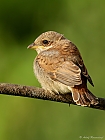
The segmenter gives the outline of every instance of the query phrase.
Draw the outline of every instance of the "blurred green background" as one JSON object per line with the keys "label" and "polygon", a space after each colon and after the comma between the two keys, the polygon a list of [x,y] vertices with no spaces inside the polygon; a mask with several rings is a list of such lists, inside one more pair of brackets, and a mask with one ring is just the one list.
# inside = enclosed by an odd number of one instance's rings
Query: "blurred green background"
{"label": "blurred green background", "polygon": [[[94,82],[95,86],[94,88],[88,85],[90,90],[99,97],[105,97],[105,41],[105,0],[64,0],[49,1],[47,0],[42,1],[40,0],[32,0],[28,1],[24,0],[8,0],[0,0],[0,82],[4,82],[11,83],[34,86],[40,86],[34,75],[32,66],[33,62],[36,52],[31,50],[27,50],[27,46],[34,41],[34,39],[42,33],[49,30],[53,30],[59,32],[63,34],[69,39],[77,45],[80,51],[90,74]],[[81,107],[71,105],[70,107],[66,104],[27,98],[2,95],[0,95],[0,140],[68,140],[72,139],[75,140],[80,139],[81,135],[83,140],[85,135],[86,136],[102,137],[102,139],[105,139],[105,115],[104,111],[97,110]]]}

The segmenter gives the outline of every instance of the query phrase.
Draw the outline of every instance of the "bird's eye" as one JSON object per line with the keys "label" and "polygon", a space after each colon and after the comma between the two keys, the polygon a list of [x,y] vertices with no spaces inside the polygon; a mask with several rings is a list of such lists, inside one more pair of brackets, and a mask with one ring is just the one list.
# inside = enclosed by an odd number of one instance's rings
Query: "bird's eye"
{"label": "bird's eye", "polygon": [[48,42],[50,41],[46,40],[41,41],[44,43],[42,44],[46,44],[46,45],[50,43]]}

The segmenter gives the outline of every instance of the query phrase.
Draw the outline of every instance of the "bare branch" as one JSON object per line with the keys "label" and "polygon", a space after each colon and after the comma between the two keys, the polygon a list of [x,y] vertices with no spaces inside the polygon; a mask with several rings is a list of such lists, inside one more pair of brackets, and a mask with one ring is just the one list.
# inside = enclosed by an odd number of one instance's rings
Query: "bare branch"
{"label": "bare branch", "polygon": [[[44,89],[40,88],[27,86],[18,85],[14,84],[2,83],[0,85],[0,94],[5,94],[7,95],[20,96],[34,98],[40,99],[53,101],[65,103],[72,104],[76,105],[72,98],[71,93],[60,95],[62,94],[52,94],[47,91],[47,93]],[[91,105],[87,107],[97,109],[104,110],[105,110],[105,99],[103,98],[98,98],[99,102],[99,104],[95,105]]]}

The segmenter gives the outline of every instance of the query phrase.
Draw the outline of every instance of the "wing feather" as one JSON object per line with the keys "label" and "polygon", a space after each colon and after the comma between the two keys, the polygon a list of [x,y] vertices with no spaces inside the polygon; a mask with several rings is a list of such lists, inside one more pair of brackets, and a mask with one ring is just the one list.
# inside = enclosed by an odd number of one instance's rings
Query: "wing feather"
{"label": "wing feather", "polygon": [[81,78],[81,71],[79,67],[75,65],[72,61],[68,62],[69,61],[64,61],[66,62],[63,62],[61,66],[57,69],[55,70],[57,71],[53,71],[48,73],[53,80],[58,81],[68,86],[73,87],[76,85],[78,85],[82,83]]}

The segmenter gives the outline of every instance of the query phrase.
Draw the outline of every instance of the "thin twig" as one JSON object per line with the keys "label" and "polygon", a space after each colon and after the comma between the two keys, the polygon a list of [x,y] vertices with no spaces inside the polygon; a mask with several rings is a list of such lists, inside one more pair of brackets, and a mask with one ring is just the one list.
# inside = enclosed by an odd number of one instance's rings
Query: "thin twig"
{"label": "thin twig", "polygon": [[[7,95],[20,96],[34,98],[40,99],[53,101],[65,103],[72,104],[76,105],[72,98],[71,93],[65,94],[56,94],[54,93],[52,94],[47,91],[43,90],[45,89],[35,87],[27,86],[19,85],[15,84],[1,83],[0,84],[0,94],[5,94]],[[105,99],[103,98],[98,98],[99,104],[96,105],[92,105],[86,107],[97,109],[104,110],[105,110]]]}

